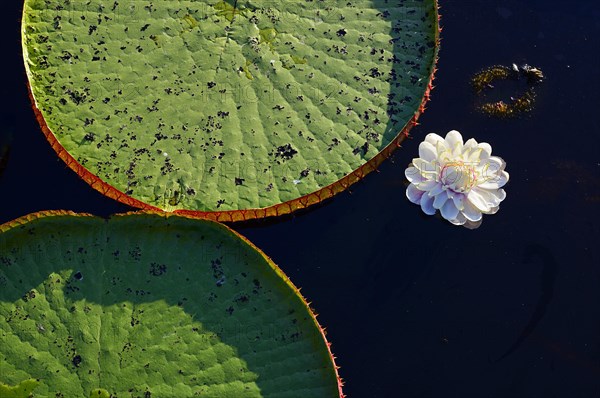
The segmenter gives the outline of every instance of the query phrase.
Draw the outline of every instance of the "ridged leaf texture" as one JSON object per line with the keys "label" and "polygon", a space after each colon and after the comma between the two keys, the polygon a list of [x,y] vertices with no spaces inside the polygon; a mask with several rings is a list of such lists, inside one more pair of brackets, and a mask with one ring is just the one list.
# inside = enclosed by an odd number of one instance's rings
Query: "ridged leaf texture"
{"label": "ridged leaf texture", "polygon": [[419,113],[430,84],[437,52],[438,21],[436,0],[226,1],[115,1],[25,0],[23,23],[24,55],[33,98],[55,147],[70,166],[82,174],[82,166],[104,183],[86,177],[101,192],[105,183],[120,192],[108,194],[122,200],[121,193],[158,209],[215,212],[270,208],[321,191],[359,169],[396,140],[401,131],[406,131]]}
{"label": "ridged leaf texture", "polygon": [[1,227],[0,240],[0,383],[0,395],[20,397],[31,392],[42,397],[244,397],[340,397],[337,372],[321,329],[298,291],[272,262],[250,244],[226,227],[212,222],[150,214],[117,216],[107,220],[84,215],[47,214]]}

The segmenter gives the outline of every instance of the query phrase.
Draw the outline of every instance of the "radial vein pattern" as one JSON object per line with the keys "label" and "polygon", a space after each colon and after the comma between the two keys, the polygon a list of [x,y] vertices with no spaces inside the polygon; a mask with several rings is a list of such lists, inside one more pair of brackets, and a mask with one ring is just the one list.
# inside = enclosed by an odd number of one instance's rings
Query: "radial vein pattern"
{"label": "radial vein pattern", "polygon": [[99,388],[115,397],[271,397],[275,398],[304,396],[328,398],[341,396],[336,369],[321,330],[305,302],[277,267],[261,253],[224,226],[212,222],[147,214],[116,217],[108,221],[87,216],[45,214],[20,223],[0,227],[0,395],[36,380],[35,397],[87,397]]}
{"label": "radial vein pattern", "polygon": [[419,110],[430,81],[437,51],[437,13],[435,0],[277,1],[110,1],[26,0],[23,19],[24,53],[34,101],[53,137],[77,162],[108,185],[141,202],[166,210],[222,211],[267,208],[316,192],[340,180],[372,159],[396,138]]}

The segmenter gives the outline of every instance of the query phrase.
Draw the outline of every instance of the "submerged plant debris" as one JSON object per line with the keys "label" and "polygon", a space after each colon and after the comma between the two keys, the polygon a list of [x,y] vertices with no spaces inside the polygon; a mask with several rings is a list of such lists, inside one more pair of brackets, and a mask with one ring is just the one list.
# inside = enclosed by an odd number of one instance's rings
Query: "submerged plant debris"
{"label": "submerged plant debris", "polygon": [[[39,118],[51,143],[60,156],[95,188],[120,200],[124,195],[164,210],[230,211],[267,208],[311,194],[338,181],[367,163],[414,123],[429,92],[438,46],[438,20],[436,0],[400,1],[371,0],[312,2],[200,1],[120,2],[53,0],[25,0],[22,30],[25,62],[35,106],[39,109]],[[306,169],[320,171],[303,177],[301,185],[292,183]],[[115,187],[120,193],[109,193],[105,186]],[[245,181],[238,185],[236,177]]]}
{"label": "submerged plant debris", "polygon": [[501,100],[482,103],[476,107],[481,112],[495,117],[506,118],[515,117],[531,111],[534,107],[536,96],[536,88],[544,79],[543,72],[538,68],[530,66],[526,64],[520,67],[514,64],[510,67],[504,66],[493,66],[485,69],[475,74],[471,80],[472,87],[477,95],[482,95],[487,91],[495,89],[493,83],[504,80],[524,81],[527,87],[522,94],[511,97],[509,101]]}

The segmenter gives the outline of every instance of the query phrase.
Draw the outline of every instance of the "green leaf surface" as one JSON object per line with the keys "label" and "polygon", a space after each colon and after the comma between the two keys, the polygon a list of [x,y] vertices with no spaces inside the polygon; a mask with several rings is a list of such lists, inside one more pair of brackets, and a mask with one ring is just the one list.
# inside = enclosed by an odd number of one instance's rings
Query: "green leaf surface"
{"label": "green leaf surface", "polygon": [[[315,193],[335,183],[367,163],[397,138],[418,114],[432,76],[437,50],[438,19],[436,0],[220,1],[212,0],[114,1],[25,0],[23,23],[23,45],[26,67],[35,104],[60,146],[54,148],[62,154],[63,148],[80,164],[110,186],[142,202],[164,210],[225,211],[268,208]],[[79,166],[68,159],[69,165],[80,172]]]}
{"label": "green leaf surface", "polygon": [[[23,381],[15,386],[9,386],[4,384],[0,382],[0,398],[27,398],[32,397],[32,391],[38,386],[39,382],[33,379],[29,379]],[[0,372],[0,378],[2,375]]]}
{"label": "green leaf surface", "polygon": [[[34,396],[49,397],[256,397],[339,397],[337,372],[321,329],[297,290],[268,258],[228,228],[212,222],[151,214],[116,216],[108,221],[90,216],[58,214],[31,218],[28,222],[1,227],[0,240],[0,380],[8,385],[19,385],[19,393],[30,391],[31,384],[18,384],[30,379],[39,380]],[[0,392],[13,391],[4,386]]]}

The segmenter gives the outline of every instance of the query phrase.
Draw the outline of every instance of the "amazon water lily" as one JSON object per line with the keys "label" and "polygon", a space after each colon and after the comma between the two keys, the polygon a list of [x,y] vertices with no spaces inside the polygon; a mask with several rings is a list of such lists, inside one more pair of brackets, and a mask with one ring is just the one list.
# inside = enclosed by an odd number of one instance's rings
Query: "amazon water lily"
{"label": "amazon water lily", "polygon": [[472,229],[480,226],[483,214],[493,214],[497,212],[500,204],[506,196],[503,186],[509,181],[509,175],[505,170],[505,162],[499,157],[491,155],[492,149],[488,143],[479,143],[472,138],[463,143],[462,135],[456,130],[448,132],[445,138],[433,133],[427,135],[419,147],[419,157],[414,159],[405,172],[406,177],[410,183],[405,193],[410,201],[419,205],[426,214],[433,215],[439,210],[443,218],[455,225],[462,225]]}

